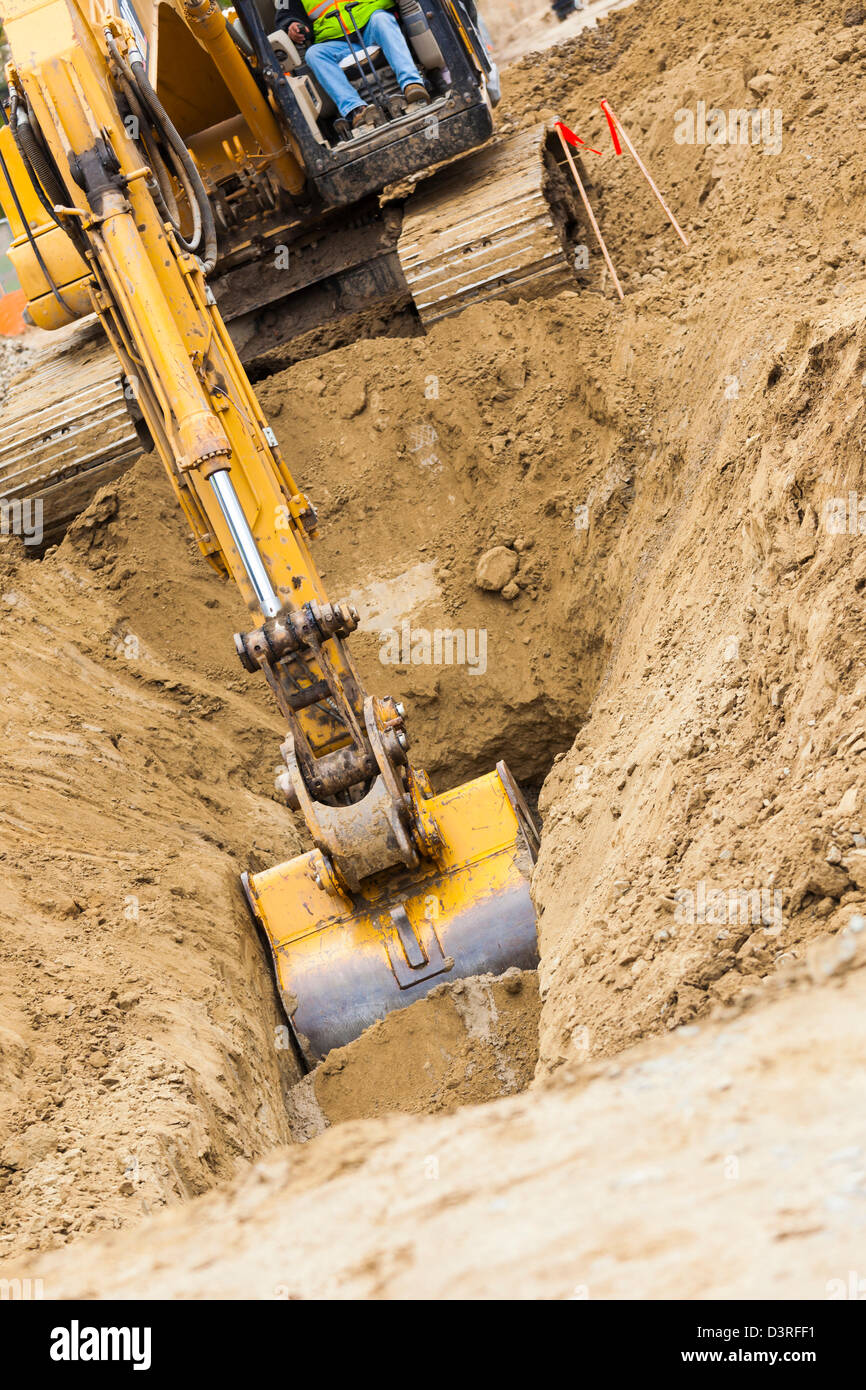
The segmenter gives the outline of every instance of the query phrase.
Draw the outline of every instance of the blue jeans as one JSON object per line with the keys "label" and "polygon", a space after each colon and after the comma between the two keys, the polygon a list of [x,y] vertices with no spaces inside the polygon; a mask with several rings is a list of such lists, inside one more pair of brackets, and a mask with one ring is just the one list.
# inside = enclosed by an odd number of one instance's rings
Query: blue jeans
{"label": "blue jeans", "polygon": [[[357,56],[363,60],[362,44],[348,21],[352,44],[351,48],[343,38],[313,44],[306,52],[305,60],[316,79],[334,100],[342,118],[361,107],[365,102],[349,81],[339,62],[354,50]],[[361,32],[368,51],[374,45],[380,47],[402,90],[411,82],[421,83],[422,79],[412,59],[403,33],[393,12],[382,9],[375,11]],[[375,85],[367,72],[371,87]]]}

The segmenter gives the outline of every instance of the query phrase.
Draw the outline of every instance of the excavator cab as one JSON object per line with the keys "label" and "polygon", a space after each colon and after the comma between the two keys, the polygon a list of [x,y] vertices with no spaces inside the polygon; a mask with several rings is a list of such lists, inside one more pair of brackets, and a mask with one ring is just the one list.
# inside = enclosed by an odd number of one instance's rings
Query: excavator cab
{"label": "excavator cab", "polygon": [[484,145],[493,133],[492,109],[499,98],[498,74],[487,32],[472,0],[429,0],[423,9],[417,0],[396,0],[395,12],[431,97],[429,105],[407,111],[395,78],[379,49],[367,47],[357,29],[346,29],[350,52],[341,66],[362,100],[377,106],[383,123],[360,134],[347,130],[327,92],[320,87],[288,33],[289,21],[273,0],[237,0],[233,31],[270,87],[275,104],[291,130],[311,185],[328,206],[340,206]]}

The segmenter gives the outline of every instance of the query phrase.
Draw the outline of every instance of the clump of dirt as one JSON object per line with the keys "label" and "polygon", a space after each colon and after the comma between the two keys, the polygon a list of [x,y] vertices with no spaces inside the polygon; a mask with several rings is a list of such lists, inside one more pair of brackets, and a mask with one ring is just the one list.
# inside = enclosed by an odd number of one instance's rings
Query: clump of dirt
{"label": "clump of dirt", "polygon": [[325,1061],[290,1091],[288,1103],[292,1138],[302,1142],[314,1137],[332,1124],[393,1113],[439,1113],[523,1091],[532,1079],[538,1057],[538,989],[536,972],[512,968],[499,977],[484,975],[437,986],[427,997],[373,1025],[352,1043],[329,1053]]}

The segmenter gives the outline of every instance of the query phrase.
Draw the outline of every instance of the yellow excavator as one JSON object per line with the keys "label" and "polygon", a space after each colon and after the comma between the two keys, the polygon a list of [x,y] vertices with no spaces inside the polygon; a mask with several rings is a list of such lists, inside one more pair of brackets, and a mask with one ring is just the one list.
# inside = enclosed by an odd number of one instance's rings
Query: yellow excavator
{"label": "yellow excavator", "polygon": [[[470,0],[391,0],[427,92],[428,103],[409,107],[382,52],[353,27],[354,0],[340,0],[339,15],[349,41],[342,68],[361,101],[376,109],[378,124],[349,130],[288,32],[303,0],[239,0],[224,10],[213,0],[80,0],[70,12],[100,50],[102,74],[162,219],[207,266],[208,283],[244,365],[257,379],[291,359],[381,332],[416,332],[483,299],[553,294],[574,283],[573,248],[582,239],[572,180],[560,170],[561,150],[540,126],[505,135],[493,129],[500,82],[483,20]],[[66,216],[54,217],[53,204],[67,202],[65,163],[60,185],[53,173],[26,78],[30,59],[18,62],[22,92],[10,86],[10,123],[0,137],[8,178],[0,164],[0,198],[14,234],[10,255],[28,298],[27,316],[42,329],[59,330],[7,390],[0,408],[0,502],[41,502],[45,544],[53,544],[103,484],[114,480],[152,441],[138,405],[134,380],[122,380],[114,353],[91,309],[89,267]],[[53,9],[38,5],[27,22],[45,44]],[[6,5],[9,33],[14,34],[16,8]],[[107,19],[119,28],[107,41]]]}
{"label": "yellow excavator", "polygon": [[[365,691],[346,644],[360,617],[350,603],[329,601],[310,554],[317,516],[280,453],[209,284],[220,256],[219,197],[259,205],[269,188],[276,212],[302,239],[316,225],[325,241],[338,225],[334,210],[353,208],[384,176],[430,165],[429,112],[411,113],[394,104],[385,124],[354,140],[323,120],[319,95],[263,23],[254,0],[241,0],[228,16],[211,0],[174,0],[150,10],[150,28],[128,0],[101,11],[84,0],[4,0],[3,22],[12,57],[6,68],[8,122],[0,132],[0,197],[17,237],[13,252],[34,322],[55,328],[94,313],[119,366],[126,398],[143,439],[156,448],[202,553],[218,572],[235,580],[250,613],[249,627],[234,638],[242,666],[264,676],[287,723],[279,784],[289,807],[303,815],[314,848],[264,872],[242,876],[247,901],[270,946],[276,979],[299,1058],[308,1067],[386,1014],[461,976],[536,964],[536,929],[528,882],[538,841],[532,818],[504,763],[486,776],[438,795],[410,759],[403,707]],[[438,154],[449,157],[489,136],[490,101],[478,30],[462,0],[428,0],[422,46],[440,143]],[[178,111],[195,125],[208,98],[159,49],[182,32],[220,80],[220,127],[191,141],[175,122]],[[356,79],[373,83],[375,55],[358,56]],[[150,79],[170,71],[161,94]],[[464,283],[479,277],[463,266]],[[248,227],[248,206],[236,224]]]}

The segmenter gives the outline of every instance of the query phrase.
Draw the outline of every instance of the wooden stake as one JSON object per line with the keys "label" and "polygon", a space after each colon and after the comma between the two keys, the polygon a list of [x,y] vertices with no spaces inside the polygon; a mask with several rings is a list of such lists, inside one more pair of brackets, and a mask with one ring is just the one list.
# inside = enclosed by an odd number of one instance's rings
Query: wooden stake
{"label": "wooden stake", "polygon": [[666,203],[650,174],[638,155],[627,133],[618,118],[610,107],[605,98],[600,104],[605,113],[616,125],[626,145],[654,194],[684,245],[688,248],[689,242],[674,215]]}
{"label": "wooden stake", "polygon": [[624,299],[623,291],[600,231],[599,227],[577,169],[561,130],[557,122],[556,129],[564,152],[592,227],[607,265],[620,300]]}

